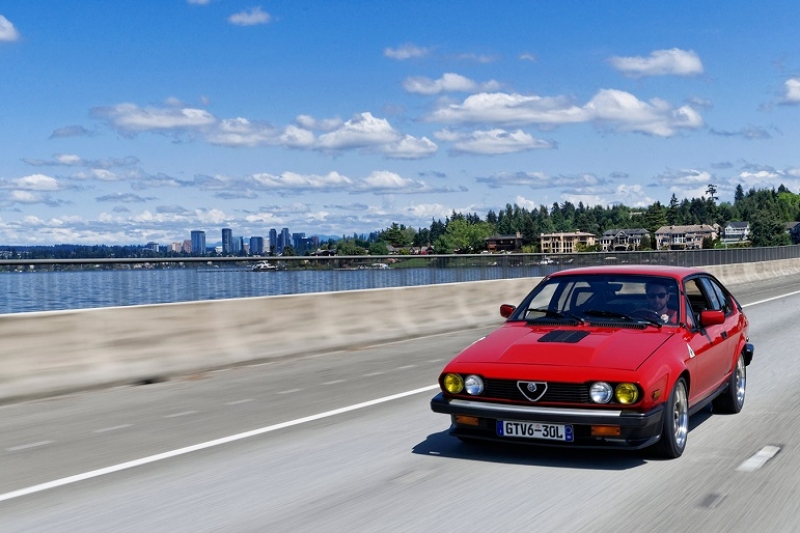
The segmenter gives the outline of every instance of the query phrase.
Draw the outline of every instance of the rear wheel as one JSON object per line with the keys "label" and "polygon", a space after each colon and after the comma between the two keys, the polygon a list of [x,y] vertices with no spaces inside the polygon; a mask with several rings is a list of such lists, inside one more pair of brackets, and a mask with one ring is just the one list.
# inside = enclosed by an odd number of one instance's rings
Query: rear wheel
{"label": "rear wheel", "polygon": [[656,449],[659,455],[666,458],[676,458],[681,456],[686,446],[688,434],[688,396],[686,382],[681,377],[676,383],[669,397],[664,414],[661,438],[656,445]]}
{"label": "rear wheel", "polygon": [[729,414],[734,414],[738,413],[742,410],[745,398],[746,388],[746,368],[743,355],[740,354],[733,372],[730,376],[727,389],[719,396],[713,400],[712,404],[714,412]]}

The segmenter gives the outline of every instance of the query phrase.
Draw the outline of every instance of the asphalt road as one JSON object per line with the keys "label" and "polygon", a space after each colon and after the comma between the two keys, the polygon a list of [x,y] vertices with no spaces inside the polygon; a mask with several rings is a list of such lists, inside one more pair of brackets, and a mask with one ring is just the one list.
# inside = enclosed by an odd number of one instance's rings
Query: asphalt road
{"label": "asphalt road", "polygon": [[740,415],[723,416],[704,411],[692,419],[687,450],[679,460],[659,460],[647,452],[558,451],[536,448],[469,447],[446,435],[449,419],[428,409],[439,371],[452,355],[493,328],[460,332],[341,352],[319,354],[134,387],[123,387],[0,406],[0,532],[68,531],[192,531],[563,531],[800,532],[800,402],[796,401],[800,371],[797,343],[800,277],[733,287],[751,320],[751,339],[757,351],[749,369],[746,406]]}

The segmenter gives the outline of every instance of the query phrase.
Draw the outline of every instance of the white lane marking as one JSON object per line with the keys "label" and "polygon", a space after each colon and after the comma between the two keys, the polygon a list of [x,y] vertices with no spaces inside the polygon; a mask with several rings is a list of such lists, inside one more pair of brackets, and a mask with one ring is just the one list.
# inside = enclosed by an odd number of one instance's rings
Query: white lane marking
{"label": "white lane marking", "polygon": [[404,370],[408,369],[415,368],[418,366],[414,364],[411,365],[408,365],[396,368],[398,369],[396,370]]}
{"label": "white lane marking", "polygon": [[282,391],[275,393],[278,394],[289,394],[302,391],[302,389],[291,389],[289,390]]}
{"label": "white lane marking", "polygon": [[345,380],[343,379],[338,379],[340,380],[335,380],[327,382],[322,383],[322,385],[331,385],[345,382]]}
{"label": "white lane marking", "polygon": [[754,455],[742,463],[736,470],[744,472],[752,472],[761,468],[780,451],[780,447],[772,446],[766,446]]}
{"label": "white lane marking", "polygon": [[198,411],[191,410],[190,411],[186,411],[172,414],[168,415],[165,415],[164,418],[174,418],[186,416],[194,414],[198,413],[196,412]]}
{"label": "white lane marking", "polygon": [[179,456],[241,440],[286,428],[358,410],[440,388],[437,384],[376,399],[289,421],[244,432],[186,447],[91,471],[85,473],[67,477],[0,494],[0,502],[9,500],[86,480]]}
{"label": "white lane marking", "polygon": [[364,374],[363,378],[364,377],[372,377],[385,374],[383,373],[385,372],[380,371],[369,373],[368,374]]}
{"label": "white lane marking", "polygon": [[253,401],[252,399],[243,399],[239,400],[228,402],[224,405],[232,406],[247,403]]}
{"label": "white lane marking", "polygon": [[103,433],[117,430],[127,428],[132,426],[132,424],[124,424],[120,425],[104,428],[93,430],[94,433]]}
{"label": "white lane marking", "polygon": [[39,447],[54,443],[54,441],[46,440],[47,441],[42,441],[31,443],[10,448],[7,448],[6,451],[10,452],[23,450],[32,448]]}
{"label": "white lane marking", "polygon": [[795,295],[800,294],[800,291],[795,291],[793,292],[777,296],[762,300],[746,304],[742,304],[743,308],[770,302],[776,300]]}

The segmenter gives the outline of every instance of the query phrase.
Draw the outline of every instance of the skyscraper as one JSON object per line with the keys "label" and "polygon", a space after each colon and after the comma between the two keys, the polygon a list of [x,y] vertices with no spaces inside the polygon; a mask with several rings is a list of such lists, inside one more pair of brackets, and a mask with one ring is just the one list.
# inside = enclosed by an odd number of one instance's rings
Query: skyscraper
{"label": "skyscraper", "polygon": [[277,253],[277,232],[274,228],[269,230],[269,245],[270,249],[273,253]]}
{"label": "skyscraper", "polygon": [[205,232],[200,230],[192,230],[191,233],[191,253],[195,255],[205,255],[206,251],[206,239]]}
{"label": "skyscraper", "polygon": [[259,236],[253,236],[250,238],[249,253],[252,255],[263,255],[265,247],[264,244],[264,238]]}
{"label": "skyscraper", "polygon": [[222,255],[229,255],[234,252],[233,241],[232,229],[228,228],[222,228]]}

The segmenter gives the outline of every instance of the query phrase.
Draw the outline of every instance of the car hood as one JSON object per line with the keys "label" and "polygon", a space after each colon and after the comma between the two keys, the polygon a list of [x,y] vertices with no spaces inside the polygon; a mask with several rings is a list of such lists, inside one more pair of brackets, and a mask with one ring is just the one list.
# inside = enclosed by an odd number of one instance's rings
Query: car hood
{"label": "car hood", "polygon": [[533,327],[521,325],[506,326],[474,343],[456,358],[457,363],[477,363],[518,364],[635,370],[674,334],[673,330],[650,328],[645,329],[569,328],[558,329]]}

